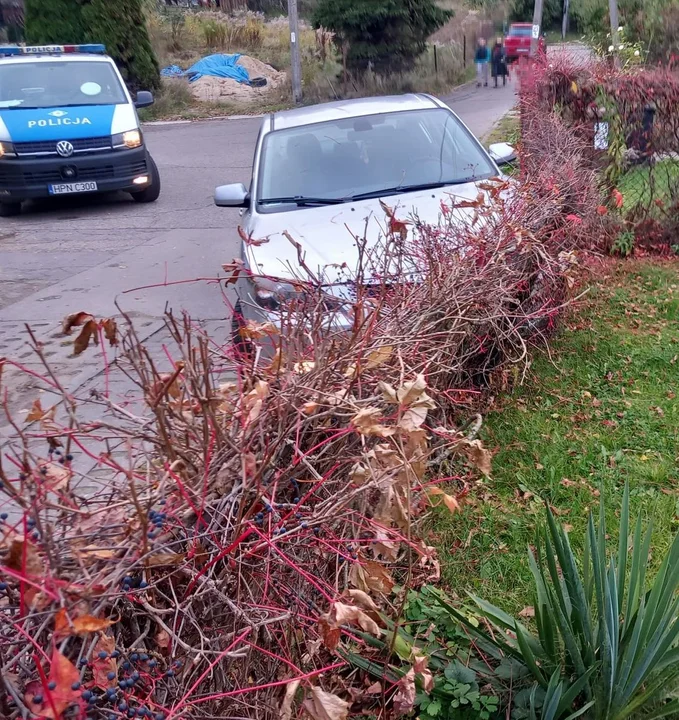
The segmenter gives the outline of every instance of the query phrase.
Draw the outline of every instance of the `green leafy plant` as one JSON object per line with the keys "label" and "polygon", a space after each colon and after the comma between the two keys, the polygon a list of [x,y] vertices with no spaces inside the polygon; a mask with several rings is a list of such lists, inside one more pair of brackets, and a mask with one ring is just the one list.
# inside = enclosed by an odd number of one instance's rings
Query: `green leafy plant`
{"label": "green leafy plant", "polygon": [[631,66],[638,65],[643,63],[647,54],[643,46],[639,41],[633,42],[628,37],[625,27],[622,26],[618,28],[617,37],[613,38],[610,32],[605,35],[601,34],[594,36],[590,42],[590,44],[597,56],[607,59],[616,58],[623,69]]}
{"label": "green leafy plant", "polygon": [[418,694],[416,702],[425,717],[444,718],[451,720],[489,720],[498,710],[500,700],[497,696],[485,694],[480,690],[476,671],[455,660],[449,663],[445,668],[442,675],[438,675],[435,679],[434,689],[431,694],[423,693]]}
{"label": "green leafy plant", "polygon": [[534,606],[537,636],[520,622],[481,598],[471,596],[493,630],[489,632],[470,622],[468,617],[439,596],[438,601],[480,641],[524,665],[534,681],[527,698],[529,717],[550,720],[583,716],[597,720],[625,720],[644,708],[647,720],[679,712],[679,700],[669,700],[679,676],[679,596],[679,535],[675,538],[652,582],[647,585],[647,567],[651,538],[651,525],[644,532],[640,513],[630,538],[629,488],[626,484],[623,497],[617,551],[607,552],[607,532],[603,500],[600,505],[598,525],[590,512],[584,550],[580,569],[566,532],[557,522],[547,505],[547,525],[538,531],[535,552],[529,551],[529,561],[535,584]]}
{"label": "green leafy plant", "polygon": [[633,253],[635,244],[635,234],[630,230],[625,230],[617,236],[611,247],[611,253],[627,257]]}

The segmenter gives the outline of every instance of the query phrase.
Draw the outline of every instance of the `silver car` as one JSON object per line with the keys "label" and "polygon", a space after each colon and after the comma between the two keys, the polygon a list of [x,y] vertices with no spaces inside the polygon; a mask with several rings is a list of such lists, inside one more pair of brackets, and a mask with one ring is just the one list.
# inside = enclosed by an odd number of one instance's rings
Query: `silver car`
{"label": "silver car", "polygon": [[355,237],[365,238],[368,246],[384,237],[384,214],[380,200],[395,208],[404,220],[415,213],[421,222],[436,224],[440,219],[442,202],[449,202],[452,193],[456,198],[474,200],[479,193],[478,182],[502,175],[499,166],[514,160],[514,150],[505,143],[490,147],[490,155],[449,107],[433,96],[415,95],[348,100],[285,111],[265,116],[257,141],[250,189],[240,184],[219,186],[215,192],[215,205],[242,208],[242,234],[255,242],[242,242],[242,259],[250,273],[241,273],[236,285],[238,298],[233,321],[235,338],[246,323],[276,321],[279,310],[294,291],[290,281],[301,276],[299,264],[300,247],[306,269],[322,277],[329,287],[339,288],[356,267],[359,253]]}

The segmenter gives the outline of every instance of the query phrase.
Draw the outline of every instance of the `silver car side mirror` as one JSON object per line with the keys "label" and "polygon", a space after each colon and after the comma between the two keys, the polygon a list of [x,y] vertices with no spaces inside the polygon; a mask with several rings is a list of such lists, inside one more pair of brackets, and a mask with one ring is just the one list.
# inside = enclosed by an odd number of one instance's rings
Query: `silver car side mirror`
{"label": "silver car side mirror", "polygon": [[506,165],[516,160],[516,152],[514,148],[507,143],[494,143],[489,146],[489,154],[498,166]]}
{"label": "silver car side mirror", "polygon": [[250,199],[249,194],[244,184],[239,183],[219,186],[215,189],[214,198],[215,205],[222,207],[236,207],[245,208],[249,206]]}

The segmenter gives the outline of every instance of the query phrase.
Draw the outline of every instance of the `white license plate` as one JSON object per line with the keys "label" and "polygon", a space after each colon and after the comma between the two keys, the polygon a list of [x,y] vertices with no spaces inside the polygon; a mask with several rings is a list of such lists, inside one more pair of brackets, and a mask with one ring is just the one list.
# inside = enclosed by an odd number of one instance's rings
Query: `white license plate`
{"label": "white license plate", "polygon": [[48,186],[49,193],[54,195],[59,194],[67,194],[97,191],[97,182],[76,182],[72,183],[53,184]]}

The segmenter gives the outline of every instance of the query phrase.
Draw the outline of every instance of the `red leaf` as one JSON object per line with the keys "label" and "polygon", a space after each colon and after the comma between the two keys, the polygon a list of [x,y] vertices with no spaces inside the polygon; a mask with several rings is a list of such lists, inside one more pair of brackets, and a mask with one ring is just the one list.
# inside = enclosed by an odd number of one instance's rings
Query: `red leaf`
{"label": "red leaf", "polygon": [[605,206],[601,205],[597,207],[597,212],[600,216],[604,216],[608,214],[608,210]]}
{"label": "red leaf", "polygon": [[613,189],[612,196],[615,204],[618,209],[622,208],[624,201],[623,195],[621,193],[618,189]]}
{"label": "red leaf", "polygon": [[570,214],[566,216],[566,220],[575,224],[580,224],[582,223],[582,219],[578,216],[573,214]]}
{"label": "red leaf", "polygon": [[[101,635],[94,649],[93,654],[94,659],[92,663],[93,679],[93,684],[103,688],[114,687],[117,682],[117,664],[115,659],[110,657],[111,653],[115,650],[115,640],[112,636]],[[115,677],[113,681],[109,680],[107,676],[111,672],[115,673]],[[103,659],[98,657],[100,652],[107,652],[107,657]]]}
{"label": "red leaf", "polygon": [[[71,661],[59,652],[55,647],[52,654],[48,685],[53,683],[57,686],[52,691],[47,687],[43,688],[36,682],[30,684],[26,690],[25,699],[28,706],[36,716],[53,720],[60,720],[68,707],[76,703],[80,704],[81,696],[81,690],[73,690],[72,686],[80,681],[80,676],[78,671]],[[43,695],[43,703],[39,705],[32,700],[37,695]]]}

